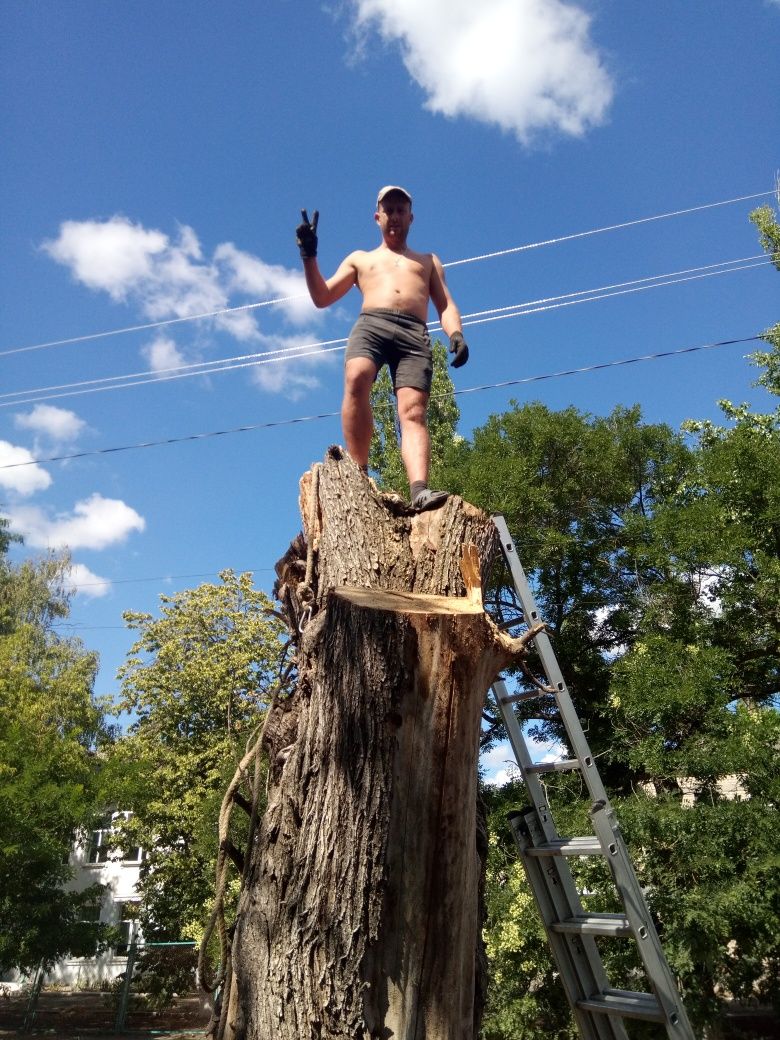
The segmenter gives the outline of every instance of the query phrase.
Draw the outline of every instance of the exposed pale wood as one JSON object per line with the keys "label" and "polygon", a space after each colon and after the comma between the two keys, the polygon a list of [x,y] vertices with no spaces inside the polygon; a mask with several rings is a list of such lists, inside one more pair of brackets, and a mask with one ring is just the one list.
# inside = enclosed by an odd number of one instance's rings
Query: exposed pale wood
{"label": "exposed pale wood", "polygon": [[498,631],[482,610],[481,582],[495,547],[495,528],[487,516],[454,496],[439,510],[417,515],[382,496],[349,458],[332,448],[322,465],[301,480],[301,503],[309,557],[310,588],[299,587],[306,569],[299,544],[280,566],[279,594],[296,628],[308,601],[313,609],[300,641],[298,690],[267,728],[271,766],[268,806],[260,825],[241,902],[233,949],[238,1000],[229,1014],[238,1040],[303,1040],[310,1037],[391,1040],[474,1040],[478,1015],[479,894],[482,865],[477,847],[476,790],[479,725],[485,693],[498,671],[525,649]]}
{"label": "exposed pale wood", "polygon": [[333,594],[358,605],[374,609],[400,611],[411,614],[479,614],[483,612],[481,599],[475,602],[471,597],[459,598],[373,589],[354,588],[342,586],[333,589]]}

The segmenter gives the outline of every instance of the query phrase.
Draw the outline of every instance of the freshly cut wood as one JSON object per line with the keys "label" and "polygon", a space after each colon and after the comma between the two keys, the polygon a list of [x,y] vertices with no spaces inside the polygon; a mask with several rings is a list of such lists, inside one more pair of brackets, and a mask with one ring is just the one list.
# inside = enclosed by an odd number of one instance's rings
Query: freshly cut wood
{"label": "freshly cut wood", "polygon": [[342,450],[331,448],[325,460],[300,481],[305,544],[298,540],[278,566],[278,592],[294,629],[302,628],[298,649],[298,682],[295,694],[275,707],[265,733],[271,764],[267,807],[253,845],[232,946],[233,973],[227,1035],[246,1040],[300,1040],[325,1037],[388,1040],[474,1040],[481,1008],[479,909],[481,863],[477,845],[477,759],[481,711],[487,689],[501,669],[525,652],[523,643],[501,634],[482,609],[481,579],[497,546],[491,518],[455,496],[434,512],[415,514],[396,499],[383,496]]}

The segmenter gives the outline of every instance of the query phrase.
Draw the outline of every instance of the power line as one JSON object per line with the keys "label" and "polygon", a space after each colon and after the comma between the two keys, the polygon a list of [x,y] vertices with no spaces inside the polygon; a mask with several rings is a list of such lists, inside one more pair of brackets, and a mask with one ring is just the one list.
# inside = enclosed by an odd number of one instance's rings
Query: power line
{"label": "power line", "polygon": [[504,388],[529,383],[539,382],[562,377],[598,371],[611,368],[687,354],[727,346],[762,340],[760,334],[749,337],[734,339],[667,351],[659,352],[564,370],[556,372],[468,388],[454,392],[457,396],[489,389]]}
{"label": "power line", "polygon": [[[275,356],[292,359],[305,349],[319,348],[346,343],[346,336],[335,339],[313,342],[208,361],[196,362],[154,370],[153,376],[149,369],[120,375],[103,377],[71,383],[0,393],[0,400],[21,396],[109,383],[114,381],[136,379],[146,377],[150,381],[158,381],[169,374],[187,371],[196,374],[207,374],[214,366]],[[731,268],[735,265],[757,260],[767,263],[773,262],[762,253],[745,258],[740,258],[622,282],[591,289],[572,292],[511,305],[464,314],[462,318],[467,319],[517,310],[645,283],[652,283],[678,276],[724,268]],[[440,329],[440,322],[429,323],[431,329]]]}
{"label": "power line", "polygon": [[[209,375],[213,370],[213,366],[263,358],[273,357],[277,360],[293,360],[298,356],[300,351],[326,347],[333,344],[346,344],[346,336],[334,339],[314,342],[209,361],[197,362],[160,369],[156,369],[153,373],[148,369],[122,375],[103,377],[71,383],[8,392],[0,394],[0,400],[30,394],[45,393],[49,391],[77,388],[144,377],[143,382],[163,381],[172,373],[186,372],[192,375]],[[107,390],[113,387],[102,387]]]}
{"label": "power line", "polygon": [[[127,388],[257,366],[323,355],[345,349],[347,337],[289,347],[163,369],[153,374],[147,370],[124,375],[104,377],[67,384],[0,393],[0,408],[13,407],[55,399]],[[771,264],[772,260],[763,254],[752,257],[742,258],[624,282],[470,313],[462,315],[464,327],[513,317],[517,317],[637,292],[740,271]],[[432,322],[429,327],[433,332],[441,329],[440,322]]]}
{"label": "power line", "polygon": [[[753,266],[761,266],[774,262],[761,253],[749,257],[720,262],[626,281],[587,290],[583,290],[534,300],[523,303],[462,315],[466,319],[484,315],[489,315],[522,309],[526,313],[535,313],[544,309],[555,309],[555,307],[547,308],[540,306],[551,303],[561,306],[567,305],[557,301],[563,301],[638,285],[648,288],[654,288],[688,280],[682,276],[706,272],[714,274],[743,270]],[[757,264],[748,263],[751,261],[761,261]],[[742,268],[734,265],[748,265]]]}
{"label": "power line", "polygon": [[[340,416],[340,411],[323,413],[242,426],[224,430],[207,432],[133,444],[11,463],[0,464],[0,470],[40,464],[57,462],[199,440],[234,434],[297,424]],[[761,334],[727,340],[600,363],[548,373],[452,391],[454,397],[471,393],[538,382],[638,363],[728,346],[747,343],[762,340]],[[433,395],[434,400],[449,394]]]}
{"label": "power line", "polygon": [[587,296],[583,293],[572,295],[579,295],[583,298],[567,300],[548,306],[542,306],[519,310],[504,314],[497,314],[492,317],[481,318],[476,321],[464,321],[464,325],[480,324],[497,320],[507,317],[523,316],[578,304],[597,301],[614,297],[691,281],[751,269],[755,267],[765,266],[774,262],[770,258],[758,262],[722,270],[710,271],[706,273],[661,281],[652,284],[642,285],[610,292],[600,292],[596,295]]}
{"label": "power line", "polygon": [[[86,582],[67,583],[67,588],[76,589],[113,584],[142,583],[160,581],[169,581],[185,579],[208,577],[218,577],[222,571],[228,568],[221,568],[219,572],[204,572],[185,574],[171,574],[134,578],[106,578],[101,580]],[[250,568],[241,569],[235,568],[229,568],[237,573],[250,573],[273,572],[276,568],[270,567]]]}
{"label": "power line", "polygon": [[230,307],[192,315],[188,315],[83,335],[0,351],[0,357],[10,355],[83,342],[130,333],[150,330],[187,322],[217,317],[309,298],[304,294],[296,294],[291,296],[273,298],[268,300]]}
{"label": "power line", "polygon": [[570,234],[524,245],[509,248],[447,263],[444,267],[452,267],[481,260],[494,258],[532,249],[573,240],[594,235],[700,211],[775,194],[774,190],[701,205],[628,221],[595,229]]}
{"label": "power line", "polygon": [[[776,194],[774,189],[654,215],[538,241],[458,260],[445,262],[442,266],[449,268],[521,252],[648,223]],[[166,327],[190,321],[202,320],[295,301],[308,298],[306,294],[296,294],[197,314],[177,317],[94,333],[59,339],[0,351],[0,357],[55,347],[80,343],[108,337]]]}

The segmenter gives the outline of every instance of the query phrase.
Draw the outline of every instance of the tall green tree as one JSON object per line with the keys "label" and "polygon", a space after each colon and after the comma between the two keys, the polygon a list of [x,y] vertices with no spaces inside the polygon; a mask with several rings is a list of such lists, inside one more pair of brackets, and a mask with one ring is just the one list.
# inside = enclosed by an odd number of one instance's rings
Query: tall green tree
{"label": "tall green tree", "polygon": [[[780,432],[767,418],[729,410],[730,427],[701,426],[692,446],[666,428],[643,425],[637,411],[620,411],[604,420],[532,405],[494,417],[475,435],[461,468],[465,496],[509,516],[521,559],[529,571],[561,663],[648,894],[668,953],[696,1027],[708,1036],[721,1036],[729,996],[777,1002],[780,919],[777,812],[780,729],[776,707],[779,678],[778,489],[780,485]],[[539,936],[539,920],[505,829],[491,832],[488,896],[492,922],[487,935],[494,985],[484,1027],[487,1040],[512,1035],[570,1036],[571,1020]],[[587,807],[573,777],[552,777],[547,786],[562,833],[588,833]],[[549,705],[543,697],[518,714],[540,740],[562,739]],[[589,866],[579,869],[593,909],[609,909],[610,880]],[[619,943],[604,952],[614,979],[630,987],[632,963]],[[507,808],[523,805],[521,789],[487,794],[496,827]]]}
{"label": "tall green tree", "polygon": [[[129,713],[129,724],[123,739],[117,743],[111,766],[119,806],[134,813],[123,829],[121,843],[144,848],[146,855],[141,871],[141,916],[146,937],[170,940],[199,939],[213,899],[219,811],[225,789],[261,720],[284,657],[283,628],[267,596],[253,588],[251,574],[220,573],[220,581],[161,598],[160,616],[127,612],[125,623],[139,635],[119,673],[123,687],[116,711]],[[240,849],[246,841],[246,815],[234,812],[233,839]]]}
{"label": "tall green tree", "polygon": [[[780,409],[765,414],[723,401],[724,423],[686,422],[687,442],[667,429],[642,425],[638,413],[618,412],[603,420],[531,405],[493,418],[478,432],[461,461],[461,483],[466,495],[507,516],[551,628],[556,648],[621,822],[696,1029],[705,1037],[727,1036],[727,1014],[732,998],[780,1004],[780,913],[778,800],[780,794],[778,693],[780,689]],[[500,817],[524,802],[521,784],[487,794],[492,813],[488,897],[491,919],[487,940],[494,982],[484,1033],[487,1040],[513,1036],[573,1036],[571,1021],[540,937],[538,917]],[[562,832],[587,833],[586,807],[572,777],[552,777],[547,788]],[[764,334],[772,349],[752,356],[762,373],[757,382],[771,393],[780,393],[780,325]],[[594,863],[576,867],[591,910],[609,909],[610,884]],[[753,213],[764,247],[779,262],[780,229],[771,208]],[[604,951],[612,979],[631,981],[632,964],[624,946],[610,943]],[[560,737],[542,701],[523,716],[540,739]]]}
{"label": "tall green tree", "polygon": [[[751,356],[752,363],[763,371],[757,381],[758,385],[764,386],[771,394],[780,395],[780,321],[764,332],[762,336],[770,346],[770,351],[758,351]],[[776,268],[780,271],[780,222],[778,222],[778,215],[771,206],[762,206],[751,212],[750,219],[758,230],[760,243],[770,256]],[[780,204],[780,188],[777,189],[777,203]]]}
{"label": "tall green tree", "polygon": [[[664,569],[647,557],[648,525],[656,505],[681,481],[690,466],[690,453],[681,436],[662,424],[643,424],[639,408],[619,408],[605,418],[591,416],[570,408],[555,412],[538,402],[492,416],[458,452],[456,464],[446,475],[447,486],[489,512],[502,512],[513,532],[520,557],[534,585],[536,597],[554,639],[558,656],[572,694],[588,713],[591,737],[597,745],[608,737],[609,725],[600,712],[609,688],[611,656],[634,640],[649,592],[664,581]],[[560,739],[563,733],[545,701],[528,709],[534,716],[540,738]],[[505,603],[510,593],[506,574],[499,576],[494,598]],[[631,784],[620,775],[614,782]]]}
{"label": "tall green tree", "polygon": [[0,558],[2,608],[0,612],[0,916],[0,970],[15,967],[27,972],[42,962],[47,967],[66,954],[92,954],[103,932],[95,923],[94,905],[101,899],[100,885],[79,893],[67,889],[73,874],[67,860],[78,833],[89,828],[98,810],[100,798],[99,753],[110,735],[104,716],[105,706],[92,695],[98,659],[76,639],[60,637],[54,626],[68,616],[69,598],[64,587],[69,568],[68,556],[53,556],[16,565]]}

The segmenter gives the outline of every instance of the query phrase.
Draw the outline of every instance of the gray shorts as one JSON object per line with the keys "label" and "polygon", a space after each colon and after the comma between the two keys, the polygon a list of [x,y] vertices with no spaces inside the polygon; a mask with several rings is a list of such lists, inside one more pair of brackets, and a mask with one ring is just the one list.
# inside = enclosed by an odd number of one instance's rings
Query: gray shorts
{"label": "gray shorts", "polygon": [[377,371],[386,363],[390,369],[394,390],[407,386],[430,393],[433,367],[430,339],[426,324],[419,318],[406,312],[381,308],[361,312],[348,339],[345,361],[355,358],[368,358],[376,363]]}

